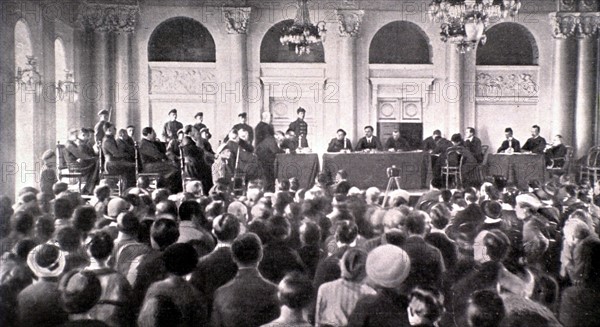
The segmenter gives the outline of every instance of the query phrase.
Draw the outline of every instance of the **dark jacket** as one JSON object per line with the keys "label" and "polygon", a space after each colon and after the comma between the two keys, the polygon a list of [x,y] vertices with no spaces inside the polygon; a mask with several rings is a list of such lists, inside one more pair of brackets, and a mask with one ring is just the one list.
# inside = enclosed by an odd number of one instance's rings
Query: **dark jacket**
{"label": "dark jacket", "polygon": [[381,142],[377,136],[373,135],[372,138],[371,142],[368,142],[366,137],[362,137],[358,142],[356,146],[355,151],[362,151],[366,149],[376,150],[381,151],[383,151],[383,147],[381,143]]}
{"label": "dark jacket", "polygon": [[301,259],[296,251],[286,245],[286,243],[279,241],[271,241],[265,245],[263,253],[263,258],[259,266],[259,270],[263,277],[273,283],[277,285],[286,274],[293,271],[304,273],[306,269]]}
{"label": "dark jacket", "polygon": [[328,257],[319,264],[316,271],[313,283],[315,290],[318,290],[319,286],[327,282],[333,281],[341,277],[341,271],[339,266],[339,262],[349,247],[347,246],[342,246],[335,251],[332,255]]}
{"label": "dark jacket", "polygon": [[263,325],[277,318],[280,313],[279,302],[277,294],[278,290],[277,286],[269,282],[262,277],[257,269],[250,268],[240,269],[233,280],[218,289],[215,293],[211,318],[212,326],[229,326],[233,327],[242,326],[246,326],[250,327]]}
{"label": "dark jacket", "polygon": [[418,236],[410,236],[402,246],[408,255],[411,261],[409,274],[403,284],[403,288],[407,294],[416,286],[431,286],[441,288],[442,284],[442,275],[445,270],[442,254],[436,247],[426,243],[424,239]]}
{"label": "dark jacket", "polygon": [[482,144],[481,140],[477,137],[473,136],[472,140],[468,140],[468,139],[464,141],[464,145],[473,155],[476,159],[479,164],[483,161]]}
{"label": "dark jacket", "polygon": [[[512,147],[514,151],[515,152],[519,152],[521,151],[520,142],[516,139],[513,138],[512,141]],[[500,153],[505,151],[510,147],[509,142],[510,141],[506,140],[501,144],[500,148],[498,148],[497,153]]]}
{"label": "dark jacket", "polygon": [[600,306],[598,305],[600,302],[600,293],[598,289],[589,288],[582,286],[572,286],[564,290],[562,294],[560,307],[558,317],[565,327],[585,327],[600,326]]}
{"label": "dark jacket", "polygon": [[268,136],[274,136],[274,129],[272,125],[261,121],[262,122],[259,122],[255,128],[255,146],[257,146]]}
{"label": "dark jacket", "polygon": [[457,261],[457,248],[455,244],[445,233],[439,232],[432,232],[425,237],[425,241],[429,244],[437,248],[441,253],[444,260],[444,265],[446,269],[452,269]]}
{"label": "dark jacket", "polygon": [[340,140],[336,138],[333,138],[329,143],[328,147],[327,152],[331,152],[336,153],[334,152],[339,152],[342,150],[347,150],[352,151],[352,145],[351,141],[347,138],[343,139],[345,140]]}
{"label": "dark jacket", "polygon": [[148,289],[144,302],[153,297],[159,296],[163,296],[171,299],[181,314],[181,323],[177,327],[206,326],[208,322],[207,314],[208,310],[206,303],[198,291],[181,277],[170,277],[166,279],[155,283]]}
{"label": "dark jacket", "polygon": [[397,151],[399,150],[402,151],[406,151],[410,150],[410,147],[408,143],[404,138],[400,137],[397,140],[393,138],[393,136],[387,139],[385,144],[385,148],[386,150],[393,149]]}
{"label": "dark jacket", "polygon": [[546,145],[546,141],[543,137],[539,136],[535,138],[529,138],[526,142],[521,148],[522,151],[530,151],[537,154],[543,154],[545,150]]}
{"label": "dark jacket", "polygon": [[62,306],[61,295],[57,282],[42,280],[25,288],[17,297],[18,303],[18,308],[19,326],[30,327],[56,326],[68,320],[68,315],[64,310]]}
{"label": "dark jacket", "polygon": [[362,298],[357,302],[356,306],[348,319],[348,327],[360,326],[365,327],[369,326],[380,327],[392,326],[397,327],[410,326],[408,319],[407,307],[409,301],[405,296],[397,294],[390,290],[383,289],[378,291],[376,295],[368,295]]}

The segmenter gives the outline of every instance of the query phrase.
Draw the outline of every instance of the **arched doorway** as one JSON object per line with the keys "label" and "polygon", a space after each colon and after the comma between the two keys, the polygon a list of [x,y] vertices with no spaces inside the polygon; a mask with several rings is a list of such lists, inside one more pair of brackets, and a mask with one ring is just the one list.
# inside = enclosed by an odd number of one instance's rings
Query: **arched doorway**
{"label": "arched doorway", "polygon": [[217,120],[217,112],[216,107],[218,96],[217,91],[219,87],[216,76],[216,48],[214,39],[209,30],[199,22],[191,18],[185,17],[174,17],[163,22],[155,28],[150,37],[148,44],[150,119],[150,123],[160,136],[163,125],[168,118],[168,112],[174,108],[178,109],[178,121],[187,124],[193,124],[195,113],[203,112],[206,126],[214,127]]}
{"label": "arched doorway", "polygon": [[[18,172],[15,178],[15,190],[17,191],[25,186],[35,186],[37,182],[35,172],[39,171],[39,166],[36,162],[34,131],[34,110],[35,102],[39,100],[38,96],[42,86],[36,83],[28,84],[24,84],[16,83],[15,112],[15,157],[18,168]],[[15,71],[19,70],[23,71],[28,68],[28,56],[33,56],[33,49],[31,39],[31,32],[25,20],[21,19],[15,24]]]}

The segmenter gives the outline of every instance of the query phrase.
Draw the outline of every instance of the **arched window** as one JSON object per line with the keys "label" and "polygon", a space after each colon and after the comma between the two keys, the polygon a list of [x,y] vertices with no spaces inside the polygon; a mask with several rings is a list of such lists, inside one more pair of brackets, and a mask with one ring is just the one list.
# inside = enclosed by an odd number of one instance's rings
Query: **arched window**
{"label": "arched window", "polygon": [[431,64],[431,52],[428,38],[426,34],[420,27],[413,23],[405,21],[395,21],[385,25],[376,33],[371,42],[369,50],[369,64]]}
{"label": "arched window", "polygon": [[[35,170],[35,145],[36,141],[34,135],[34,105],[37,100],[37,95],[40,85],[20,86],[17,82],[16,86],[15,127],[15,155],[16,161],[19,171],[20,177],[15,179],[15,189],[18,190],[25,186],[32,186],[36,183],[35,178],[21,178],[20,172],[25,170],[30,171]],[[27,56],[33,56],[33,50],[30,29],[24,20],[20,19],[15,26],[15,72],[19,69],[24,70],[28,68],[28,60]],[[42,128],[40,125],[35,128]],[[41,70],[38,66],[38,71]]]}
{"label": "arched window", "polygon": [[148,51],[149,61],[201,62],[216,62],[216,50],[214,40],[209,31],[200,23],[193,19],[184,17],[177,17],[168,20],[160,24],[153,32],[149,40]]}
{"label": "arched window", "polygon": [[486,31],[487,41],[485,45],[480,45],[477,50],[476,65],[537,65],[539,55],[537,46],[534,38],[527,28],[519,24],[506,22],[497,24],[493,26]]}
{"label": "arched window", "polygon": [[323,44],[319,43],[311,45],[311,52],[308,54],[299,55],[295,53],[294,49],[282,45],[280,41],[280,37],[284,29],[285,28],[293,24],[293,20],[284,20],[272,26],[266,33],[261,42],[260,57],[260,62],[265,63],[321,63],[325,62]]}
{"label": "arched window", "polygon": [[[56,112],[55,116],[56,134],[56,139],[64,143],[67,137],[68,123],[68,107],[69,97],[66,95],[58,95],[56,101]],[[55,43],[55,77],[57,85],[59,80],[66,80],[66,76],[68,68],[65,47],[61,38],[56,38]]]}

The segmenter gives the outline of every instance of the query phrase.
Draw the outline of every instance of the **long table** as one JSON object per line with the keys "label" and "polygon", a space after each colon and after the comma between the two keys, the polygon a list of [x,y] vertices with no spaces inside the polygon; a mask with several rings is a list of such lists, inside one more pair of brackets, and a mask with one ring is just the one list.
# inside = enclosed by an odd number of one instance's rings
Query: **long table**
{"label": "long table", "polygon": [[546,174],[546,167],[545,156],[538,154],[524,154],[517,153],[513,154],[489,154],[487,160],[487,175],[492,176],[499,175],[505,177],[509,183],[513,183],[518,187],[522,189],[526,189],[529,181],[535,179],[544,182]]}
{"label": "long table", "polygon": [[306,189],[312,186],[319,172],[319,159],[317,154],[312,153],[310,154],[278,154],[276,158],[275,165],[276,176],[278,180],[287,179],[294,177],[298,178],[300,188]]}
{"label": "long table", "polygon": [[428,187],[431,170],[429,153],[418,151],[414,152],[396,152],[364,153],[360,152],[352,153],[327,153],[323,155],[323,170],[328,173],[333,177],[338,170],[343,169],[348,173],[348,181],[353,185],[361,189],[365,189],[372,186],[385,190],[389,179],[385,170],[393,165],[400,169],[400,182],[403,189],[422,189]]}

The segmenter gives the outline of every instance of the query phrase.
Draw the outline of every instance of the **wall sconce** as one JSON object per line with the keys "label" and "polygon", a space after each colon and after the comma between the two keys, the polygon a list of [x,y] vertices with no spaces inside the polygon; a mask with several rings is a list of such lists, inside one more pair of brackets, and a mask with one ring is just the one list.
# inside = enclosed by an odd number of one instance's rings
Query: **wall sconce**
{"label": "wall sconce", "polygon": [[20,68],[22,67],[17,67],[17,73],[15,79],[16,83],[21,87],[27,87],[30,89],[34,86],[41,86],[42,82],[42,77],[37,68],[37,59],[33,56],[27,56],[28,61],[25,69]]}
{"label": "wall sconce", "polygon": [[72,97],[76,102],[78,97],[77,95],[78,91],[77,90],[77,86],[74,80],[74,75],[72,71],[65,69],[65,76],[66,74],[65,80],[58,80],[56,89],[57,93],[57,99],[58,97],[61,101],[66,94],[68,100]]}

